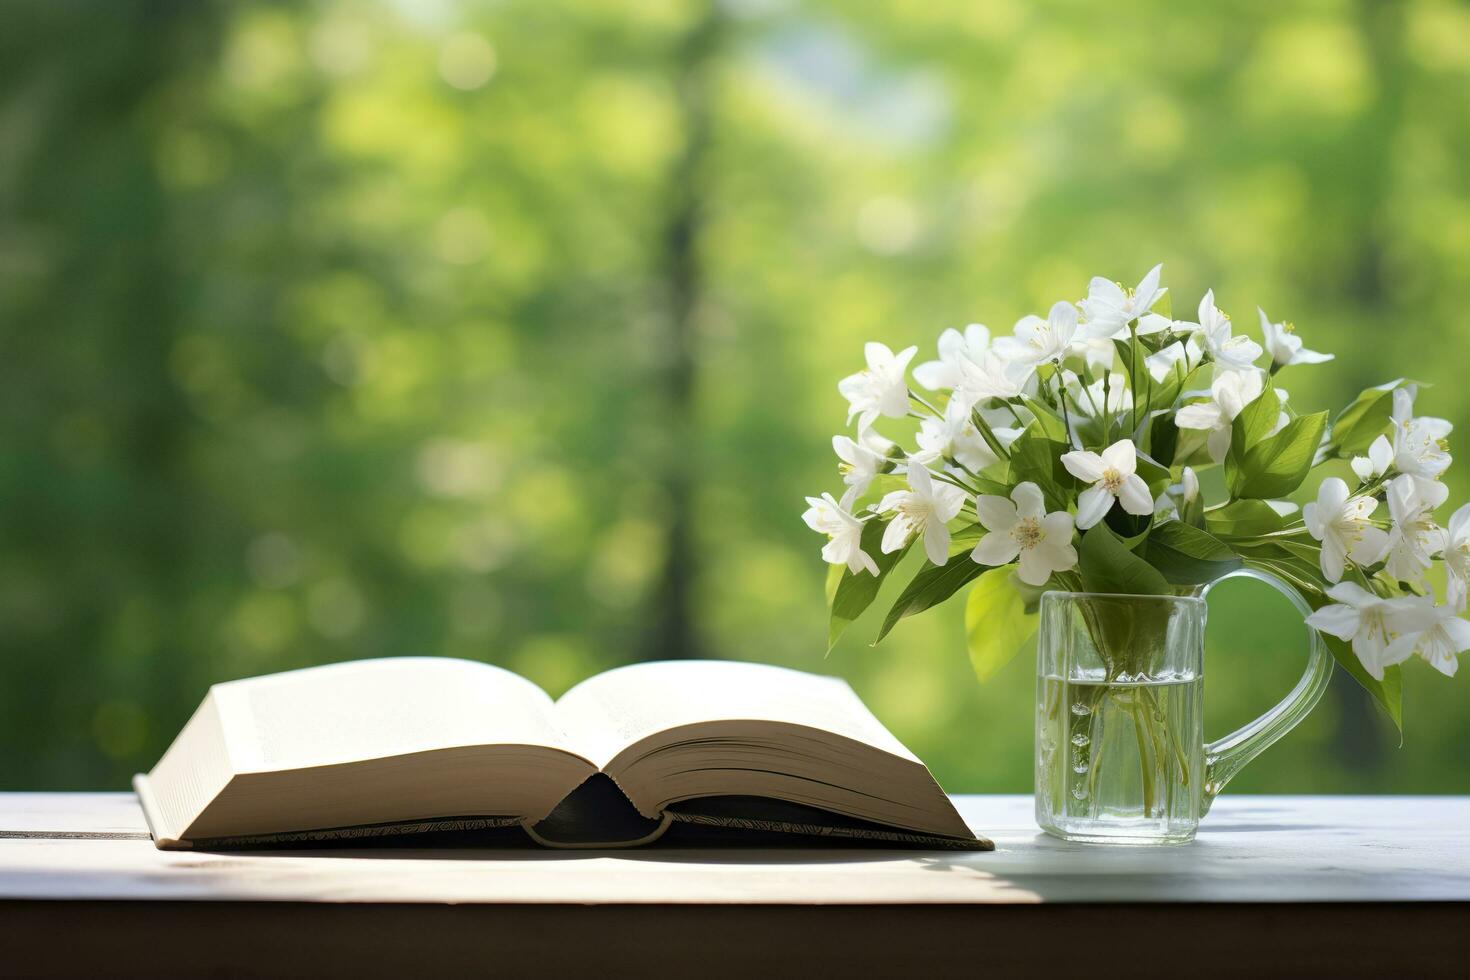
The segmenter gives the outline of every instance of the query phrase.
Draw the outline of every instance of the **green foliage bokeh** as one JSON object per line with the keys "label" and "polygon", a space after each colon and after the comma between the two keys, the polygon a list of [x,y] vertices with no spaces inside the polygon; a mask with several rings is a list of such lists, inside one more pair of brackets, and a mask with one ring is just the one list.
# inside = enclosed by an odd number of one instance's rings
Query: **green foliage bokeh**
{"label": "green foliage bokeh", "polygon": [[[7,7],[0,64],[0,788],[117,788],[154,761],[213,681],[337,660],[408,653],[478,658],[520,671],[555,694],[595,670],[669,652],[756,659],[843,675],[952,791],[1029,790],[1033,677],[1024,657],[981,686],[965,658],[962,602],[905,622],[874,649],[879,609],[851,627],[828,659],[820,541],[800,523],[801,497],[838,485],[828,442],[846,411],[834,388],[872,338],[930,353],[940,330],[979,319],[997,330],[1082,290],[1093,273],[1131,282],[1159,260],[1181,316],[1207,287],[1252,332],[1257,303],[1339,359],[1281,377],[1299,411],[1339,407],[1361,388],[1405,374],[1431,384],[1419,407],[1470,429],[1464,305],[1470,265],[1470,9],[1451,2],[1260,4],[929,2],[401,2],[57,4],[28,0]],[[1407,669],[1405,745],[1343,676],[1311,719],[1240,777],[1241,791],[1470,792],[1466,683]],[[1301,667],[1301,629],[1269,593],[1232,582],[1213,600],[1206,705],[1213,734],[1247,721],[1287,690]],[[1470,496],[1470,482],[1451,470],[1452,505]],[[903,588],[901,567],[877,605]]]}

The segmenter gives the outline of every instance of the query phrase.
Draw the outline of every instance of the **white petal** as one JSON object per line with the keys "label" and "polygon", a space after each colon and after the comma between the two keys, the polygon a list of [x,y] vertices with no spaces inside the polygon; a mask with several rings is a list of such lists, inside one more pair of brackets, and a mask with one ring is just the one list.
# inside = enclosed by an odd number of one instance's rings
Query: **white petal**
{"label": "white petal", "polygon": [[1040,519],[1045,513],[1045,502],[1042,493],[1035,483],[1027,481],[1020,484],[1012,491],[1011,497],[1015,504],[1015,511],[1020,518],[1027,518]]}
{"label": "white petal", "polygon": [[865,360],[869,368],[874,371],[882,370],[891,364],[894,359],[893,351],[886,345],[880,342],[867,342],[864,347]]}
{"label": "white petal", "polygon": [[1074,521],[1072,515],[1064,511],[1058,511],[1047,515],[1041,519],[1041,525],[1045,534],[1045,541],[1048,546],[1055,545],[1059,546],[1066,545],[1069,549],[1074,526]]}
{"label": "white petal", "polygon": [[953,328],[948,328],[943,331],[938,339],[937,346],[941,359],[948,360],[963,352],[966,341],[964,336],[957,330]]}
{"label": "white petal", "polygon": [[998,566],[1006,564],[1017,557],[1020,549],[1015,539],[1010,533],[1000,532],[993,532],[984,536],[971,552],[971,558],[977,563],[989,566]]}
{"label": "white petal", "polygon": [[1342,544],[1336,534],[1327,534],[1323,539],[1319,560],[1321,569],[1325,578],[1330,582],[1336,583],[1340,582],[1345,569],[1346,554]]}
{"label": "white petal", "polygon": [[909,465],[908,470],[908,483],[913,492],[924,498],[930,498],[933,494],[933,486],[931,474],[923,465]]}
{"label": "white petal", "polygon": [[1330,477],[1324,480],[1319,487],[1317,498],[1317,503],[1325,521],[1331,520],[1333,516],[1341,511],[1349,496],[1349,490],[1344,480],[1336,477]]}
{"label": "white petal", "polygon": [[895,490],[888,493],[881,499],[876,508],[879,513],[887,513],[896,509],[904,503],[909,496],[909,491],[899,490]]}
{"label": "white petal", "polygon": [[1383,435],[1379,435],[1370,446],[1368,450],[1368,457],[1372,464],[1375,475],[1384,473],[1392,463],[1394,454],[1391,442]]}
{"label": "white petal", "polygon": [[1070,343],[1076,330],[1078,316],[1076,308],[1068,301],[1057,301],[1050,310],[1048,316],[1048,321],[1059,343]]}
{"label": "white petal", "polygon": [[1207,452],[1214,463],[1222,463],[1228,455],[1233,436],[1233,429],[1227,425],[1211,431],[1206,441]]}
{"label": "white petal", "polygon": [[1121,475],[1128,475],[1136,472],[1136,449],[1131,439],[1124,439],[1116,442],[1103,451],[1101,458],[1104,466],[1115,470]]}
{"label": "white petal", "polygon": [[929,361],[916,366],[913,371],[913,375],[916,381],[930,391],[953,387],[957,377],[950,367],[941,361]]}
{"label": "white petal", "polygon": [[1213,430],[1221,425],[1223,417],[1221,407],[1213,402],[1192,403],[1182,407],[1176,413],[1175,421],[1177,428],[1195,430]]}
{"label": "white petal", "polygon": [[1099,522],[1111,508],[1115,498],[1110,492],[1099,486],[1093,486],[1079,494],[1077,514],[1075,524],[1079,530],[1086,530]]}
{"label": "white petal", "polygon": [[1051,569],[1043,557],[1035,547],[1021,552],[1018,565],[1017,576],[1023,583],[1033,586],[1041,586],[1045,584],[1051,573]]}
{"label": "white petal", "polygon": [[1357,609],[1349,605],[1341,604],[1323,606],[1306,618],[1306,624],[1316,629],[1343,640],[1349,640],[1356,634],[1360,625],[1360,615]]}
{"label": "white petal", "polygon": [[894,517],[886,529],[881,544],[881,551],[885,554],[893,553],[901,550],[907,542],[911,532],[912,526],[907,516],[902,513]]}
{"label": "white petal", "polygon": [[1088,451],[1074,451],[1061,455],[1060,460],[1069,473],[1080,480],[1091,483],[1101,479],[1106,468],[1102,458],[1098,454]]}
{"label": "white petal", "polygon": [[1135,313],[1140,313],[1152,306],[1158,297],[1162,266],[1162,262],[1153,267],[1141,280],[1135,293],[1135,301],[1140,304],[1140,308],[1135,310]]}
{"label": "white petal", "polygon": [[941,484],[934,486],[934,519],[940,523],[945,523],[957,516],[968,497],[962,489],[949,484]]}
{"label": "white petal", "polygon": [[1049,539],[1035,546],[1031,551],[1040,557],[1051,571],[1062,571],[1067,570],[1075,566],[1077,562],[1077,554],[1070,542],[1064,539],[1062,543],[1057,543]]}
{"label": "white petal", "polygon": [[927,524],[924,534],[924,546],[926,555],[931,563],[938,566],[946,565],[951,535],[946,525],[936,520],[932,520]]}
{"label": "white petal", "polygon": [[979,495],[976,500],[977,515],[981,525],[991,532],[1009,532],[1018,521],[1017,507],[1010,499],[996,495]]}
{"label": "white petal", "polygon": [[1360,531],[1361,536],[1351,549],[1349,556],[1357,565],[1370,565],[1382,559],[1387,551],[1390,544],[1388,532],[1376,527],[1365,527]]}
{"label": "white petal", "polygon": [[1327,595],[1338,602],[1350,605],[1357,608],[1373,605],[1380,601],[1378,597],[1354,582],[1343,582],[1328,588]]}
{"label": "white petal", "polygon": [[1125,511],[1138,516],[1144,516],[1153,514],[1153,500],[1146,483],[1143,479],[1135,474],[1130,474],[1124,480],[1119,490],[1118,497]]}

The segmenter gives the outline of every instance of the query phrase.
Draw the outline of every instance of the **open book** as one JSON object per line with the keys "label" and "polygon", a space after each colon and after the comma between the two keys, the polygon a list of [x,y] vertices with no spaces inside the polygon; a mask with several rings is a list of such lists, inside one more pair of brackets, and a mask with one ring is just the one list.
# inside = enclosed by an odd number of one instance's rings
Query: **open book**
{"label": "open book", "polygon": [[654,841],[673,828],[729,839],[785,833],[923,846],[989,849],[972,833],[925,766],[884,728],[842,680],[749,663],[694,661],[648,663],[611,670],[580,683],[555,702],[534,684],[499,667],[455,659],[393,658],[317,667],[216,685],[153,770],[133,781],[158,848],[222,848],[512,828],[549,847],[630,846]]}

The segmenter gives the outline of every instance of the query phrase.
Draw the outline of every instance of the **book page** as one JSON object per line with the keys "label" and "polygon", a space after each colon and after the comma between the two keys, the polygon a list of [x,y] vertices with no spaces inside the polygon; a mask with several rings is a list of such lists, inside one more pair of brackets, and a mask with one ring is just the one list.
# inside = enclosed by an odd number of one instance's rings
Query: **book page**
{"label": "book page", "polygon": [[443,658],[389,658],[315,667],[214,686],[233,765],[237,771],[285,770],[388,757],[460,746],[522,744],[561,747],[564,741],[551,719],[552,700],[536,685],[502,668],[475,662]]}
{"label": "book page", "polygon": [[623,667],[596,676],[570,689],[556,704],[555,715],[574,750],[601,767],[628,746],[648,736],[688,724],[730,720],[760,720],[800,725],[843,736],[910,761],[919,762],[870,712],[845,681],[772,666],[749,663],[693,660],[656,662]]}

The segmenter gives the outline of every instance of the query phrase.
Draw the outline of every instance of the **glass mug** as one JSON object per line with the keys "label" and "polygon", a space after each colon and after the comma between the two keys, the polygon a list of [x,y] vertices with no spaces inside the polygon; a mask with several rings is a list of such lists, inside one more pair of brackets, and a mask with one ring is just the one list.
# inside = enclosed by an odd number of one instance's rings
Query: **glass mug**
{"label": "glass mug", "polygon": [[1302,721],[1324,694],[1333,671],[1333,658],[1310,627],[1307,670],[1290,694],[1260,718],[1218,741],[1206,743],[1203,736],[1203,669],[1207,590],[1225,579],[1247,577],[1267,583],[1288,598],[1305,618],[1311,611],[1298,594],[1267,573],[1241,569],[1187,595],[1147,596],[1051,591],[1042,595],[1039,620],[1035,778],[1035,811],[1038,824],[1049,833],[1075,842],[1148,844],[1181,843],[1193,840],[1200,820],[1225,785],[1248,762]]}

